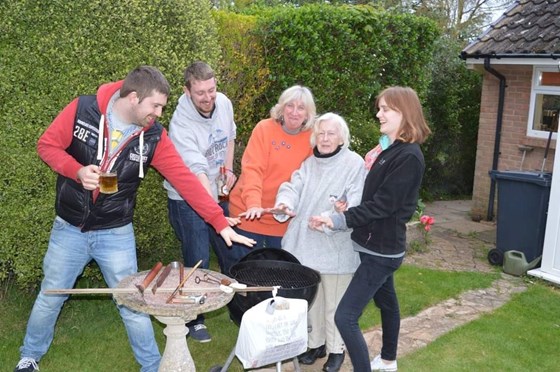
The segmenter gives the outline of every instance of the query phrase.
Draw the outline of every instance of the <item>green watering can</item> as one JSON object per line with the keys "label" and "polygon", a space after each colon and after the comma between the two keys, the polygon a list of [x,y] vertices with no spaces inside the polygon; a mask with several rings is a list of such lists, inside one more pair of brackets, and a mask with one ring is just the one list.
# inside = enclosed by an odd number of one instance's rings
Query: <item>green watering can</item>
{"label": "green watering can", "polygon": [[531,262],[527,263],[526,258],[523,252],[512,250],[504,252],[503,271],[508,274],[516,276],[520,276],[524,274],[529,270],[535,267],[540,262],[542,255],[537,257]]}

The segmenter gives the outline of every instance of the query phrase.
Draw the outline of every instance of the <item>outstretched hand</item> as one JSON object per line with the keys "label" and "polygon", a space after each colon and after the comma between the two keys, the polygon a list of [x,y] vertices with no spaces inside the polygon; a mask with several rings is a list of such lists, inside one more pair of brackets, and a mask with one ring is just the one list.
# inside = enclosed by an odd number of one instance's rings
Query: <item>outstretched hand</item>
{"label": "outstretched hand", "polygon": [[320,216],[311,216],[309,219],[308,224],[309,228],[315,230],[319,231],[323,231],[323,226],[325,226],[332,229],[333,225],[332,219],[330,217]]}
{"label": "outstretched hand", "polygon": [[232,228],[228,226],[224,229],[219,232],[219,233],[229,247],[232,246],[232,242],[233,242],[245,245],[249,247],[252,247],[257,242],[254,240],[239,234],[235,232]]}
{"label": "outstretched hand", "polygon": [[246,212],[240,213],[238,217],[245,217],[246,220],[254,220],[255,218],[260,219],[265,210],[264,208],[256,207],[251,207],[253,208],[249,208]]}
{"label": "outstretched hand", "polygon": [[282,214],[291,217],[295,217],[296,215],[294,211],[286,205],[282,203],[280,204],[274,208],[270,209],[270,213],[277,214]]}

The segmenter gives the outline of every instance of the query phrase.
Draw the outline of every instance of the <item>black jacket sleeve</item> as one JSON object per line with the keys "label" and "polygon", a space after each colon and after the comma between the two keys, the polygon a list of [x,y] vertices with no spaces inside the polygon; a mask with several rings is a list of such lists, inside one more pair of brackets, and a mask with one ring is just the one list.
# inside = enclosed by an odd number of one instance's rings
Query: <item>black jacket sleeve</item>
{"label": "black jacket sleeve", "polygon": [[[394,159],[388,166],[386,170],[379,172],[371,171],[367,177],[361,204],[346,211],[345,215],[347,226],[353,228],[368,225],[375,221],[390,218],[394,216],[407,222],[416,208],[418,190],[420,186],[424,169],[423,161],[412,152]],[[407,216],[410,209],[412,209],[411,215]]]}

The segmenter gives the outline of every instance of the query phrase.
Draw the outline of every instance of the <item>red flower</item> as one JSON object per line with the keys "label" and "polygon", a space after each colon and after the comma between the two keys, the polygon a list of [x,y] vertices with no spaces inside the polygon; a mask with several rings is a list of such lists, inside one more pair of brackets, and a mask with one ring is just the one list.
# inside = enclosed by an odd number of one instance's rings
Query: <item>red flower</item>
{"label": "red flower", "polygon": [[426,215],[422,215],[419,219],[419,220],[424,231],[422,233],[424,241],[424,243],[426,246],[430,244],[431,240],[429,237],[429,233],[431,229],[433,224],[435,223],[435,219],[433,217]]}
{"label": "red flower", "polygon": [[[420,218],[420,222],[427,227],[428,227],[434,224],[435,220],[433,217],[426,215],[422,215]],[[426,230],[429,231],[429,229]]]}

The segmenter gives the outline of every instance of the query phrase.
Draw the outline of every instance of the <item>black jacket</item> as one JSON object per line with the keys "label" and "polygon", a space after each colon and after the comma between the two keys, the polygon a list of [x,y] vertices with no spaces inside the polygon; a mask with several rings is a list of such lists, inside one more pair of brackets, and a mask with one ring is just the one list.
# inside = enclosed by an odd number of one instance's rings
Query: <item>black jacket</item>
{"label": "black jacket", "polygon": [[352,240],[361,246],[374,252],[386,255],[394,255],[406,251],[406,224],[416,210],[419,191],[425,166],[423,157],[419,145],[395,141],[392,145],[380,154],[371,168],[366,178],[360,205],[350,208],[344,213],[347,226],[353,228],[351,236]]}
{"label": "black jacket", "polygon": [[[131,138],[118,157],[112,168],[118,172],[118,192],[114,194],[98,194],[97,199],[93,202],[93,192],[84,189],[82,185],[75,180],[59,175],[57,181],[57,193],[55,207],[57,215],[72,225],[81,227],[82,231],[108,229],[123,226],[132,222],[136,198],[137,190],[142,179],[138,176],[139,172],[139,136],[137,135]],[[89,96],[80,96],[75,119],[75,133],[79,133],[82,127],[94,132],[87,141],[80,140],[79,136],[74,135],[71,143],[66,151],[82,164],[99,164],[100,161],[96,159],[97,151],[97,134],[94,130],[98,128],[101,115],[95,95]],[[144,133],[143,166],[146,171],[150,164],[163,129],[162,125],[155,123]]]}

